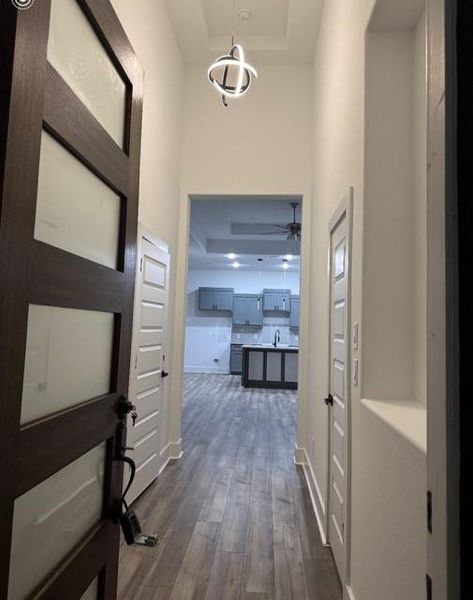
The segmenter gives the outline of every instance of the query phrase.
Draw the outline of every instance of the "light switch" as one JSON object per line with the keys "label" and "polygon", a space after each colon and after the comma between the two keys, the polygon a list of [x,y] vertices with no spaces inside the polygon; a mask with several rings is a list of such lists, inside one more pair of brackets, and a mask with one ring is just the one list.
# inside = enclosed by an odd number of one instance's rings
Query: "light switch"
{"label": "light switch", "polygon": [[352,376],[353,385],[358,387],[359,377],[359,371],[358,367],[359,363],[358,359],[353,359]]}
{"label": "light switch", "polygon": [[358,323],[353,324],[352,337],[352,345],[353,349],[357,350],[358,348],[359,332],[359,328]]}

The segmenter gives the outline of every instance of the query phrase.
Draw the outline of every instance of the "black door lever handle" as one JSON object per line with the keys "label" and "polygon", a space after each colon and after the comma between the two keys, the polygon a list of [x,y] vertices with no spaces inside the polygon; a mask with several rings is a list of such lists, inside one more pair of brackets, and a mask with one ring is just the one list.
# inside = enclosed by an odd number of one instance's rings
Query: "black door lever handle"
{"label": "black door lever handle", "polygon": [[328,397],[324,398],[324,401],[327,406],[333,406],[334,402],[334,400],[332,394],[329,394]]}
{"label": "black door lever handle", "polygon": [[164,378],[168,377],[170,374],[170,373],[164,370],[162,370],[161,373],[161,377]]}

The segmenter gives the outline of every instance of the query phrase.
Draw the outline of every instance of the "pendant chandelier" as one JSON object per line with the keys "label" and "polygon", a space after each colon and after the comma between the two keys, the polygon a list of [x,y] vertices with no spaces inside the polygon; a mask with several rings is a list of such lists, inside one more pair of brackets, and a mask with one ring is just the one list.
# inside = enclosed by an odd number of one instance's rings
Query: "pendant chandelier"
{"label": "pendant chandelier", "polygon": [[[252,78],[257,78],[257,72],[251,65],[245,62],[245,54],[241,44],[234,44],[234,36],[232,36],[231,48],[228,54],[217,58],[213,64],[211,64],[208,70],[208,77],[209,81],[217,90],[221,95],[224,106],[228,106],[227,99],[240,97],[246,93],[250,87],[252,82]],[[241,20],[247,20],[251,14],[248,10],[240,11],[248,16]],[[233,12],[235,12],[235,6],[233,3]]]}

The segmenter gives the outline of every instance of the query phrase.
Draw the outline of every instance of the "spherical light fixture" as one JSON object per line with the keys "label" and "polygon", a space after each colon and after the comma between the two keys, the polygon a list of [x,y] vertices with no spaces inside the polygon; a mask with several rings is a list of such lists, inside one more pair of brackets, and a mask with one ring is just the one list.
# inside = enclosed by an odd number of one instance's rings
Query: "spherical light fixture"
{"label": "spherical light fixture", "polygon": [[[211,84],[218,90],[222,97],[223,104],[228,107],[227,98],[236,98],[245,94],[251,86],[252,77],[257,78],[257,72],[252,66],[245,62],[245,56],[243,48],[238,44],[233,44],[229,53],[216,59],[214,63],[208,68],[208,78]],[[229,81],[234,81],[233,86]]]}

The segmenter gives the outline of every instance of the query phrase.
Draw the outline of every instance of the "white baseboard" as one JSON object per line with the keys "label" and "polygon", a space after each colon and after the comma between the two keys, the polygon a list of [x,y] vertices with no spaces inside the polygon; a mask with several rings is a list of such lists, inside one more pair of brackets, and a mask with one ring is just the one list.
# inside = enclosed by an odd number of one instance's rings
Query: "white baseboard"
{"label": "white baseboard", "polygon": [[160,465],[159,474],[163,471],[168,464],[170,460],[177,460],[181,458],[183,454],[182,445],[182,439],[180,439],[176,442],[170,442],[161,450],[160,455]]}
{"label": "white baseboard", "polygon": [[302,466],[306,464],[305,449],[295,444],[294,457],[294,463],[298,465]]}
{"label": "white baseboard", "polygon": [[212,374],[229,374],[229,369],[224,367],[219,366],[215,367],[211,366],[184,366],[184,373],[199,373],[203,374],[207,373]]}
{"label": "white baseboard", "polygon": [[346,585],[345,588],[345,596],[346,600],[356,600],[355,596],[352,589],[349,585]]}
{"label": "white baseboard", "polygon": [[295,444],[294,463],[302,466],[308,487],[312,505],[322,542],[325,546],[327,543],[327,536],[324,524],[325,522],[325,512],[326,510],[325,503],[321,494],[320,489],[307,453],[306,449]]}

